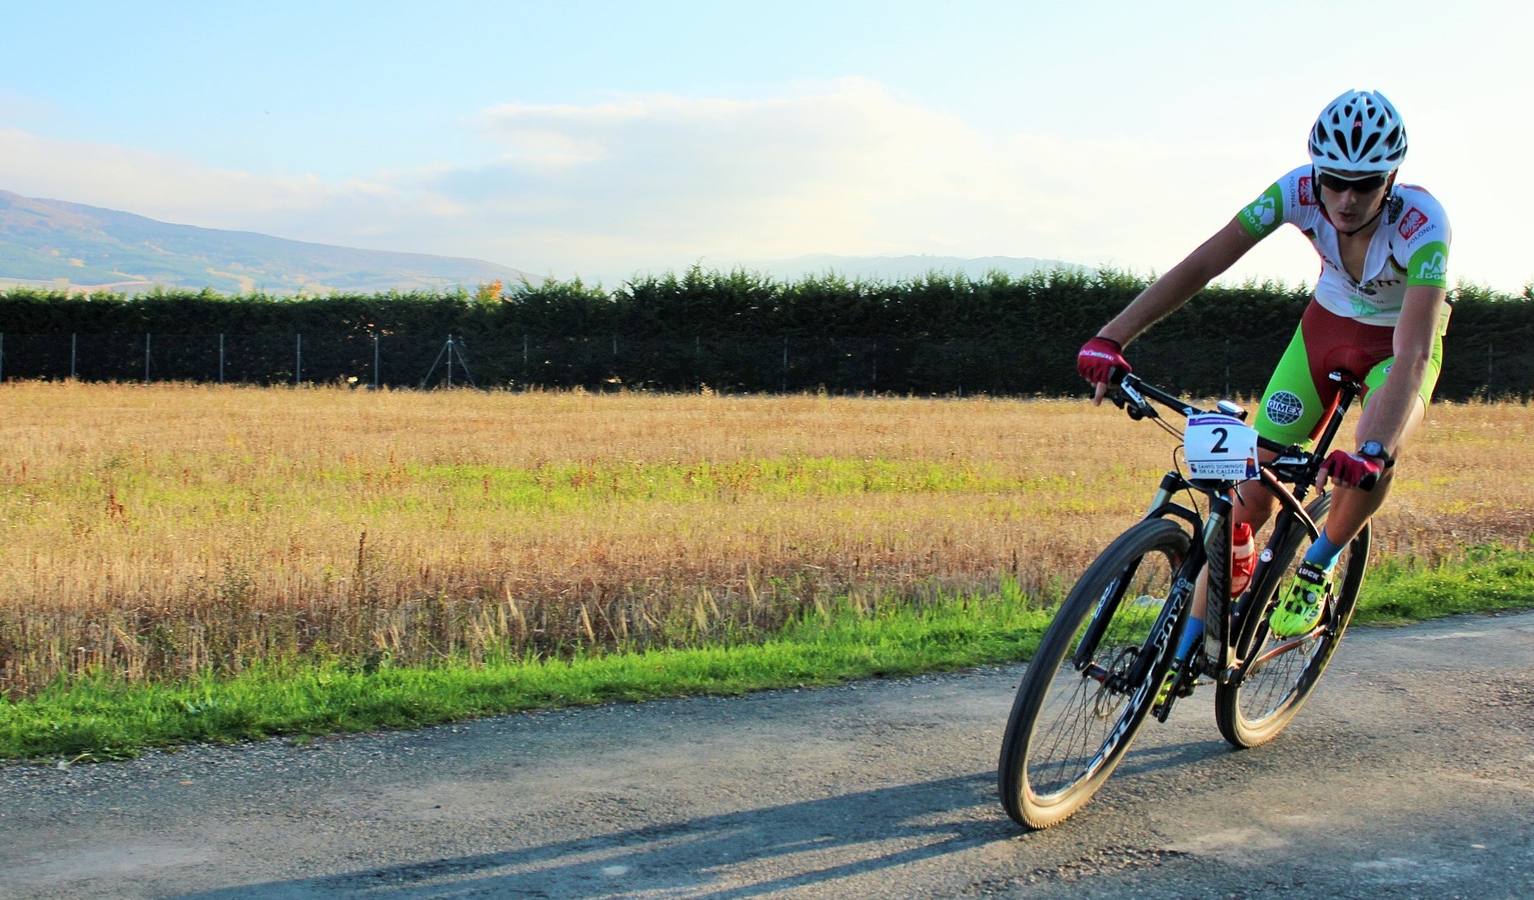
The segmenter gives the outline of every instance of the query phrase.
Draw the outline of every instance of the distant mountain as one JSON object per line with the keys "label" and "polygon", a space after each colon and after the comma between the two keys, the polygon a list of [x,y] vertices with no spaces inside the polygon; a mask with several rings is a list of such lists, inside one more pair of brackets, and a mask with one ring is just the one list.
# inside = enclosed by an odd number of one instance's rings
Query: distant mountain
{"label": "distant mountain", "polygon": [[432,290],[461,285],[471,290],[477,285],[497,280],[510,284],[522,279],[539,280],[518,270],[474,259],[356,249],[290,240],[260,234],[171,224],[128,213],[55,200],[35,199],[0,190],[0,284],[5,282],[140,291],[155,286],[198,289],[209,287],[224,293],[266,292],[274,294]]}
{"label": "distant mountain", "polygon": [[809,255],[789,259],[738,262],[740,268],[769,275],[779,280],[788,281],[833,272],[849,279],[879,280],[891,282],[918,278],[933,272],[965,275],[973,279],[982,279],[994,270],[1014,277],[1059,269],[1078,271],[1087,267],[1050,259],[998,256],[974,258],[920,255],[892,256],[858,256]]}

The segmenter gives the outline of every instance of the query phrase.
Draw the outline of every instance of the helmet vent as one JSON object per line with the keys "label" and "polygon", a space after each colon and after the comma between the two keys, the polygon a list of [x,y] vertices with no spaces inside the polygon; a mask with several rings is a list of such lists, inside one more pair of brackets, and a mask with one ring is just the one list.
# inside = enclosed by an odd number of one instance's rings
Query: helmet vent
{"label": "helmet vent", "polygon": [[1398,113],[1386,98],[1377,92],[1350,90],[1335,98],[1319,115],[1309,137],[1308,148],[1313,164],[1361,173],[1388,173],[1394,171],[1406,156],[1407,136]]}

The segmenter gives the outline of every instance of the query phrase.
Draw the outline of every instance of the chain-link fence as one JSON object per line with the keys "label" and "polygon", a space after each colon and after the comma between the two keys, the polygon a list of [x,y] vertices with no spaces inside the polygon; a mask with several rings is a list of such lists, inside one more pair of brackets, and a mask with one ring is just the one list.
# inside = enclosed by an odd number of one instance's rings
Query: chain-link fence
{"label": "chain-link fence", "polygon": [[[378,387],[583,388],[675,391],[884,393],[926,395],[1064,395],[1081,390],[1074,368],[1075,344],[1054,338],[1024,343],[1011,338],[740,336],[677,338],[630,338],[625,336],[264,334],[24,334],[0,333],[0,380],[177,381],[259,384],[347,384]],[[1208,395],[1254,394],[1262,389],[1283,348],[1279,340],[1257,349],[1222,337],[1196,345],[1150,335],[1135,343],[1129,356],[1140,372],[1171,388]],[[1444,399],[1530,395],[1534,382],[1534,356],[1492,343],[1482,347],[1456,345],[1451,336],[1438,394]]]}

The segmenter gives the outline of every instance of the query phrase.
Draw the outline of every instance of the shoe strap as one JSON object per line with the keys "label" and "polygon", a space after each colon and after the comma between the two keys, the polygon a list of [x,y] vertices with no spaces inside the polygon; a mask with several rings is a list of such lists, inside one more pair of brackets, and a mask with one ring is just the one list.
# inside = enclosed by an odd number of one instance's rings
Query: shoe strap
{"label": "shoe strap", "polygon": [[1324,584],[1327,578],[1327,572],[1316,565],[1308,561],[1303,561],[1297,569],[1297,576],[1316,585]]}

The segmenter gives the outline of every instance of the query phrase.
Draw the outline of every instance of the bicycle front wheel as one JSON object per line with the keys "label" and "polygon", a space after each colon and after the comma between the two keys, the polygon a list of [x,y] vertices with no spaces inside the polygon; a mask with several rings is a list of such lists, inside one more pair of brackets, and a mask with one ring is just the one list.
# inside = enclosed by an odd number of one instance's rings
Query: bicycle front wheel
{"label": "bicycle front wheel", "polygon": [[[1056,614],[1020,684],[1004,736],[998,768],[1000,796],[1010,817],[1032,830],[1046,828],[1064,820],[1084,805],[1112,772],[1131,743],[1152,704],[1154,688],[1166,671],[1166,659],[1153,659],[1148,669],[1136,663],[1170,639],[1170,633],[1160,633],[1161,641],[1152,641],[1153,630],[1174,627],[1162,615],[1192,540],[1176,521],[1152,519],[1139,522],[1109,546],[1083,575]],[[1130,675],[1138,668],[1146,673],[1137,680]]]}
{"label": "bicycle front wheel", "polygon": [[[1310,634],[1281,639],[1270,634],[1267,619],[1294,577],[1309,538],[1305,530],[1294,522],[1282,547],[1273,547],[1272,578],[1265,578],[1261,595],[1248,596],[1235,651],[1244,669],[1240,679],[1217,686],[1215,702],[1217,725],[1227,741],[1237,748],[1251,748],[1273,739],[1291,721],[1314,690],[1353,615],[1368,558],[1371,535],[1368,525],[1345,549],[1334,570],[1335,595],[1329,600],[1320,624]],[[1324,526],[1332,495],[1324,493],[1306,509],[1318,526]]]}

